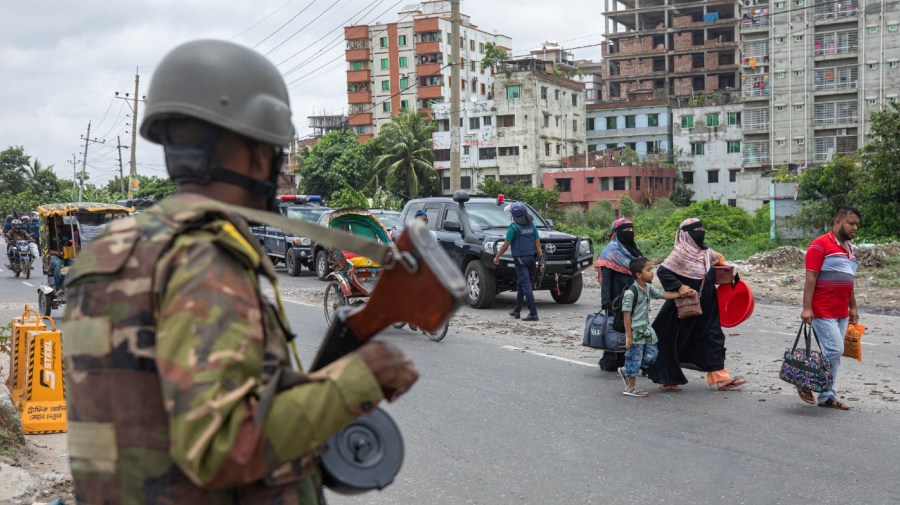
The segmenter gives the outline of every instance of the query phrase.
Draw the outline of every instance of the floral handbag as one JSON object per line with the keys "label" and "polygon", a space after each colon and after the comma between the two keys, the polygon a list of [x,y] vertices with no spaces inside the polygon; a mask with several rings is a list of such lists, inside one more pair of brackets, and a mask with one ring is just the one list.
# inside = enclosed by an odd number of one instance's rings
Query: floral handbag
{"label": "floral handbag", "polygon": [[[784,353],[784,359],[779,376],[782,380],[808,391],[821,392],[832,389],[833,384],[832,363],[822,352],[821,345],[814,331],[810,325],[802,323],[792,348]],[[805,349],[797,349],[801,334],[805,337]],[[811,336],[815,338],[819,351],[811,350]]]}

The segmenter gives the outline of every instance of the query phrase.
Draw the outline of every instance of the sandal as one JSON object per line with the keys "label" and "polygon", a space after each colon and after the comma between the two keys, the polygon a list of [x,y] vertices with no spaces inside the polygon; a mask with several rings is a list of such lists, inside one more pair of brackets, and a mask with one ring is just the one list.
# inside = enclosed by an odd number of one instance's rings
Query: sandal
{"label": "sandal", "polygon": [[833,397],[829,397],[825,402],[817,404],[819,407],[830,408],[841,410],[848,410],[850,409],[849,405],[842,403]]}
{"label": "sandal", "polygon": [[666,385],[664,384],[659,386],[659,389],[669,392],[681,392],[682,390],[681,386],[677,385]]}
{"label": "sandal", "polygon": [[624,393],[623,391],[623,395],[634,397],[647,397],[649,393],[640,389],[636,386],[625,389]]}
{"label": "sandal", "polygon": [[808,390],[803,389],[798,386],[797,389],[798,394],[801,400],[809,404],[815,404],[816,402],[815,398],[812,392]]}
{"label": "sandal", "polygon": [[748,382],[741,377],[735,377],[726,383],[718,387],[718,391],[730,391],[737,390]]}

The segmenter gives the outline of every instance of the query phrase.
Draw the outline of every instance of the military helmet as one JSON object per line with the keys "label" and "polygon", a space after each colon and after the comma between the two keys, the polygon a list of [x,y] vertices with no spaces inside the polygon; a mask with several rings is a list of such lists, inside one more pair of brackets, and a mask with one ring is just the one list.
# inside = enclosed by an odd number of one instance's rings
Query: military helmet
{"label": "military helmet", "polygon": [[196,118],[252,139],[280,147],[290,143],[294,133],[287,89],[279,70],[264,56],[248,48],[231,42],[216,40],[197,40],[180,45],[168,53],[159,64],[152,77],[146,99],[146,107],[140,132],[143,137],[155,143],[162,143],[153,126],[157,121],[172,118]]}

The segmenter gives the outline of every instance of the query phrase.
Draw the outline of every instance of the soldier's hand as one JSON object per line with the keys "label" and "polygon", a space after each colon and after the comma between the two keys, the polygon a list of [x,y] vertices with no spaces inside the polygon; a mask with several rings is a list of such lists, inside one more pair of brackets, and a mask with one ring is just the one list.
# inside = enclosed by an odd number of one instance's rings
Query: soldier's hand
{"label": "soldier's hand", "polygon": [[405,355],[396,345],[384,342],[370,342],[361,347],[357,352],[369,368],[381,386],[385,397],[388,401],[393,402],[408,390],[415,383],[419,376],[419,372],[410,358]]}

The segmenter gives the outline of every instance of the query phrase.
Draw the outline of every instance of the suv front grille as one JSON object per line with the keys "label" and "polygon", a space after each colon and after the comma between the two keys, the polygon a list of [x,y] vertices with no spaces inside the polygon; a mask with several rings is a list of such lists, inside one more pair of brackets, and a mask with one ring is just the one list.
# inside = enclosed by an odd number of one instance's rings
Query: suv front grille
{"label": "suv front grille", "polygon": [[[574,258],[575,246],[575,242],[570,240],[568,241],[542,241],[541,243],[548,260],[570,260]],[[551,244],[555,247],[555,251],[549,251],[547,246]]]}

